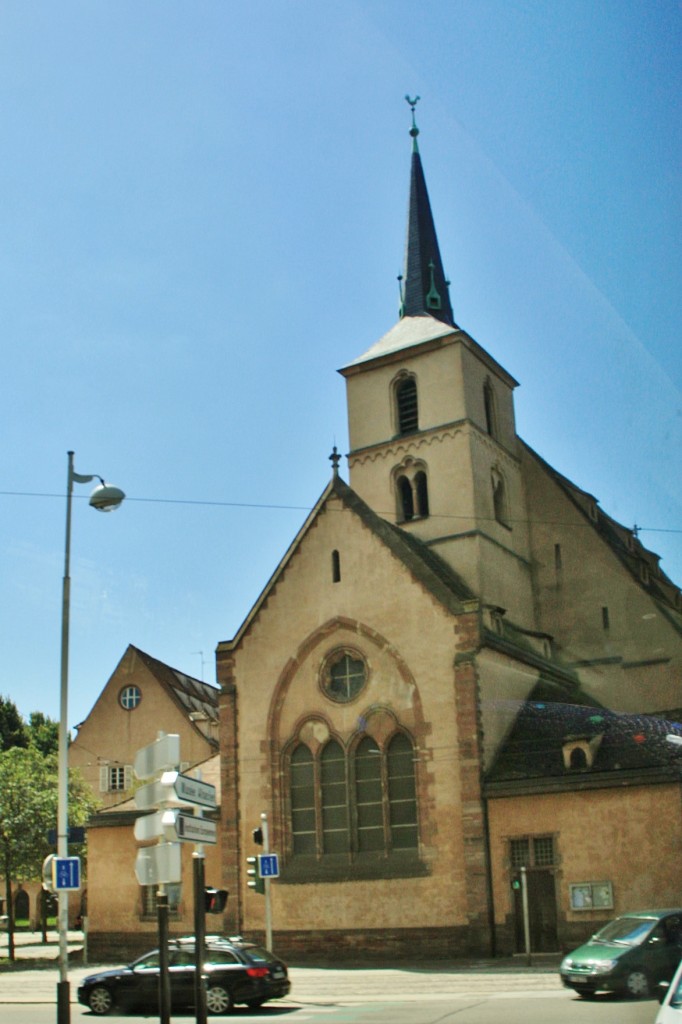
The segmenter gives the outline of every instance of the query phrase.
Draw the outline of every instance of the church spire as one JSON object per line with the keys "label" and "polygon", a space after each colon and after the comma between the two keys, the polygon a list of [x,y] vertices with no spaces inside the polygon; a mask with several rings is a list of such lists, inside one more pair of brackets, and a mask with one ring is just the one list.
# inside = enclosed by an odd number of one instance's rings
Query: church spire
{"label": "church spire", "polygon": [[412,112],[412,125],[410,132],[413,142],[411,162],[411,177],[404,273],[401,283],[401,303],[400,316],[431,316],[447,324],[455,326],[448,290],[449,283],[445,278],[417,141],[419,130],[416,125],[415,110],[419,97],[412,98],[405,96]]}

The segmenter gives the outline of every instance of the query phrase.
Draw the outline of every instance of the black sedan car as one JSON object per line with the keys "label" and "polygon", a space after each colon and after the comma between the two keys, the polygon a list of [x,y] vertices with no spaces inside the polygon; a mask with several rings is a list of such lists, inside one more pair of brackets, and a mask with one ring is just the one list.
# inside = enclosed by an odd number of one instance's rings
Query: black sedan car
{"label": "black sedan car", "polygon": [[[286,965],[266,949],[239,939],[227,939],[211,936],[206,943],[205,969],[207,1010],[211,1014],[226,1014],[237,1004],[245,1004],[253,1009],[259,1007],[269,1000],[285,996],[291,989]],[[159,967],[159,950],[153,950],[127,966],[90,975],[84,979],[78,990],[78,1001],[97,1015],[107,1014],[115,1007],[122,1010],[135,1010],[158,1007]],[[169,969],[172,1009],[188,1008],[194,1006],[195,949],[193,939],[179,939],[169,943]]]}

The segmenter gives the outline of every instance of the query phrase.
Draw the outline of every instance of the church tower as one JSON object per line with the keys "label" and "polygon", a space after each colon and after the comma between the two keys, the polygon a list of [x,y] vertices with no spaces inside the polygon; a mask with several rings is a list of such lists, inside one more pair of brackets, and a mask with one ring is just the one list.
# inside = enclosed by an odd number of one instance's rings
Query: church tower
{"label": "church tower", "polygon": [[392,329],[363,354],[339,371],[346,378],[350,444],[349,461],[350,485],[378,514],[426,543],[455,569],[485,604],[505,610],[510,620],[526,628],[535,628],[527,518],[513,400],[514,378],[455,322],[418,146],[414,101],[408,100],[412,109],[412,151],[407,233],[399,320]]}

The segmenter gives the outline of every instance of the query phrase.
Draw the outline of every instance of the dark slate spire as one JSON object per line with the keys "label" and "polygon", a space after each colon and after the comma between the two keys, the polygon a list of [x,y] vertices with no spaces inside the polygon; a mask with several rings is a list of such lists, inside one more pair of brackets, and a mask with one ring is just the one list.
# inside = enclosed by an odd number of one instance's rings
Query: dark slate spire
{"label": "dark slate spire", "polygon": [[411,98],[405,97],[412,110],[412,126],[410,131],[413,141],[410,190],[404,276],[401,281],[401,316],[431,316],[447,324],[455,326],[449,295],[449,283],[445,278],[422,165],[417,142],[419,131],[415,122],[415,107],[420,97]]}

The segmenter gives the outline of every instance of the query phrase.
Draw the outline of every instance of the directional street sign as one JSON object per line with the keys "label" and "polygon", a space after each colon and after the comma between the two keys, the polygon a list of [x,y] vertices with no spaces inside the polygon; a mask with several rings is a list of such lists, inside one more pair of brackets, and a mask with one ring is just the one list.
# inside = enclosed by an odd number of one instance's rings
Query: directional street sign
{"label": "directional street sign", "polygon": [[167,838],[184,842],[204,843],[213,845],[217,843],[217,827],[215,821],[192,815],[187,815],[173,811],[169,811],[164,814],[164,833]]}
{"label": "directional street sign", "polygon": [[279,872],[278,855],[273,853],[268,854],[262,854],[258,856],[259,874],[260,878],[270,878],[279,877]]}
{"label": "directional street sign", "polygon": [[80,889],[80,857],[56,857],[51,861],[52,869],[52,888],[56,891],[74,891]]}
{"label": "directional street sign", "polygon": [[137,751],[133,766],[135,776],[139,779],[149,778],[160,772],[175,768],[180,763],[180,739],[179,734],[162,734],[155,742]]}
{"label": "directional street sign", "polygon": [[178,798],[174,784],[178,773],[169,771],[162,774],[161,778],[140,787],[135,793],[135,803],[138,808],[144,810],[154,809],[168,804],[179,805],[189,805],[189,800]]}
{"label": "directional street sign", "polygon": [[213,808],[217,807],[216,798],[216,787],[210,784],[191,777],[178,773],[173,785],[176,795],[180,801],[208,808]]}
{"label": "directional street sign", "polygon": [[137,818],[134,825],[134,836],[137,841],[142,842],[157,838],[163,835],[163,812],[158,811],[155,813]]}
{"label": "directional street sign", "polygon": [[182,879],[181,860],[181,848],[180,843],[167,842],[148,847],[142,848],[138,850],[135,867],[135,874],[140,885],[147,885],[179,883]]}

